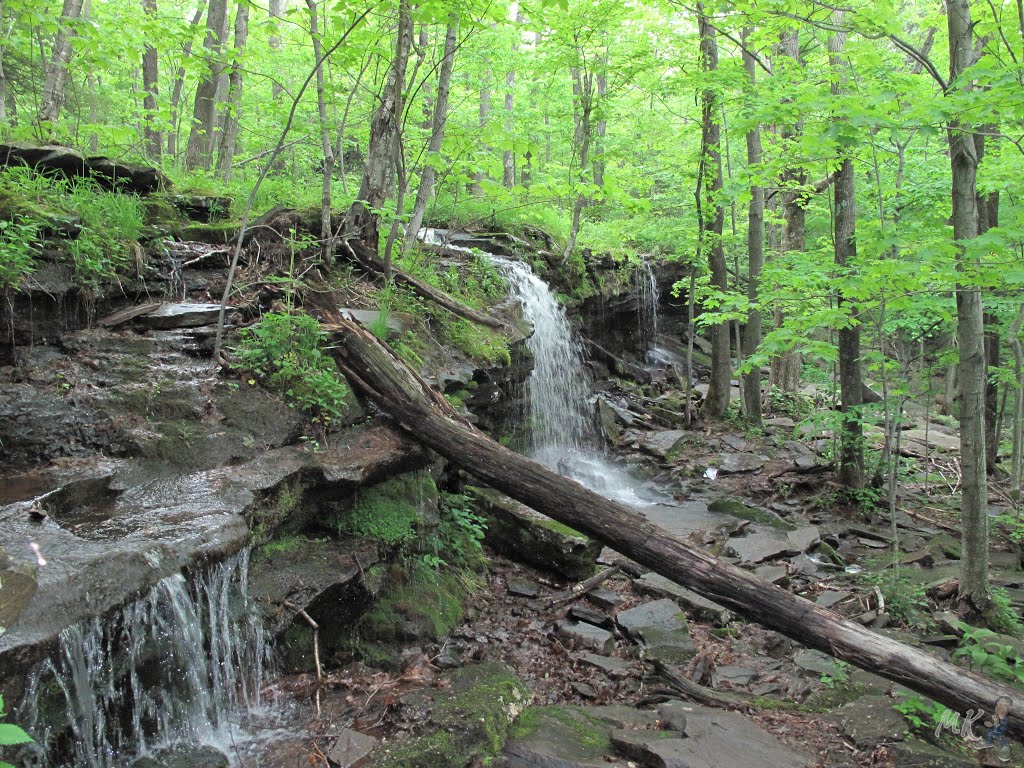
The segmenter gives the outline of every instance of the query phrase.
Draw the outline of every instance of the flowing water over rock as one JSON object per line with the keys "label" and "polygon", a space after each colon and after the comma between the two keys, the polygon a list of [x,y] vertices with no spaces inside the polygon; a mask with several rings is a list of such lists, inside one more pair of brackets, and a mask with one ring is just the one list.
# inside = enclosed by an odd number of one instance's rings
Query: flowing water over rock
{"label": "flowing water over rock", "polygon": [[527,382],[531,441],[530,455],[543,464],[607,497],[624,503],[638,505],[648,503],[636,493],[637,480],[605,458],[600,447],[600,438],[590,407],[591,382],[587,372],[583,347],[571,325],[566,310],[545,282],[536,275],[528,264],[492,256],[493,262],[509,282],[512,297],[520,301],[524,319],[533,326],[534,332],[526,342],[534,358],[534,368]]}
{"label": "flowing water over rock", "polygon": [[638,298],[638,322],[641,342],[646,353],[649,357],[656,343],[658,333],[658,312],[659,292],[656,276],[650,262],[645,259],[639,264],[634,276]]}
{"label": "flowing water over rock", "polygon": [[118,768],[129,764],[133,756],[176,744],[209,744],[227,752],[245,739],[243,720],[261,705],[261,690],[269,683],[271,659],[269,637],[247,591],[248,553],[244,552],[210,568],[190,583],[180,574],[163,579],[144,598],[124,608],[115,618],[105,621],[98,618],[69,627],[61,633],[59,652],[39,665],[31,678],[20,720],[37,741],[27,764],[41,768],[64,765],[73,768]]}

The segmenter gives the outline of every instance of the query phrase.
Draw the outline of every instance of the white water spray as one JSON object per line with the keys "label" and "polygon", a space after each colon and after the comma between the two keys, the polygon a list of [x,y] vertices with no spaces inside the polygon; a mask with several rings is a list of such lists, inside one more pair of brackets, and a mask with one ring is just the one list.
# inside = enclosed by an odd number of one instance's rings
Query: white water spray
{"label": "white water spray", "polygon": [[[124,608],[117,617],[104,622],[98,618],[69,627],[61,633],[59,654],[41,663],[31,677],[20,717],[36,740],[29,763],[40,768],[117,768],[128,764],[134,756],[177,743],[214,745],[226,751],[241,739],[240,719],[260,705],[260,690],[269,682],[271,655],[269,637],[247,591],[248,553],[243,553],[211,568],[189,585],[181,574],[162,579],[144,598]],[[62,743],[61,733],[70,729],[71,741],[60,762],[50,756],[51,741]],[[39,705],[44,700],[49,708],[57,701],[64,712],[44,714]]]}

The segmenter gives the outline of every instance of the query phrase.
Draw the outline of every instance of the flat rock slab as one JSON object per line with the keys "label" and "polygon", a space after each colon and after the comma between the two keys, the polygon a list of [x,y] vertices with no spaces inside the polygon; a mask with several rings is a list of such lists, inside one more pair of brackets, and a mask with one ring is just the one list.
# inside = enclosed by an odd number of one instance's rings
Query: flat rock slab
{"label": "flat rock slab", "polygon": [[685,430],[667,430],[656,432],[644,437],[640,442],[640,446],[642,450],[658,458],[664,459],[680,444],[685,441],[688,434]]}
{"label": "flat rock slab", "polygon": [[363,582],[363,571],[378,562],[377,543],[353,538],[337,541],[300,540],[294,547],[268,547],[257,551],[251,561],[249,581],[251,594],[265,606],[264,614],[268,629],[276,635],[281,634],[297,620],[296,609],[284,607],[285,602],[304,610],[321,625],[321,631],[328,633],[341,632],[372,599]]}
{"label": "flat rock slab", "polygon": [[711,622],[718,626],[726,626],[732,618],[728,609],[658,574],[651,572],[642,575],[633,582],[639,591],[656,596],[670,598],[674,600],[682,607],[693,614],[697,619]]}
{"label": "flat rock slab", "polygon": [[892,700],[883,695],[863,696],[841,707],[836,714],[845,735],[857,746],[862,748],[882,743],[900,742],[904,740],[907,727],[903,716],[892,707]]}
{"label": "flat rock slab", "polygon": [[676,633],[689,637],[689,628],[686,623],[686,617],[675,601],[665,598],[647,603],[622,611],[615,617],[615,621],[632,637],[648,645],[654,642],[664,642],[667,635]]}
{"label": "flat rock slab", "polygon": [[787,539],[795,552],[792,554],[804,553],[821,542],[819,528],[813,526],[803,526],[787,533]]}
{"label": "flat rock slab", "polygon": [[507,585],[508,592],[510,595],[529,598],[535,598],[539,595],[540,589],[539,585],[535,582],[524,579],[510,579]]}
{"label": "flat rock slab", "polygon": [[556,623],[556,629],[559,636],[569,641],[577,647],[589,650],[607,656],[614,650],[615,644],[614,636],[610,631],[586,623],[569,620],[561,620]]}
{"label": "flat rock slab", "polygon": [[601,670],[610,677],[616,679],[620,679],[628,676],[630,672],[631,668],[630,664],[624,660],[613,657],[589,653],[581,656],[579,660],[583,663]]}
{"label": "flat rock slab", "polygon": [[766,533],[754,533],[746,536],[729,539],[726,545],[726,551],[730,552],[743,563],[757,564],[768,560],[793,554],[793,546],[788,540],[777,535]]}
{"label": "flat rock slab", "polygon": [[723,474],[731,474],[750,473],[758,471],[763,468],[768,458],[751,453],[739,452],[736,453],[724,452],[719,455],[718,471]]}
{"label": "flat rock slab", "polygon": [[92,178],[106,189],[145,195],[170,186],[169,180],[157,169],[137,164],[118,161],[104,156],[86,156],[72,148],[56,145],[37,146],[25,143],[0,143],[0,165],[14,166],[25,165],[47,175],[69,178],[82,177]]}
{"label": "flat rock slab", "polygon": [[590,713],[589,707],[531,707],[524,712],[510,740],[506,743],[504,754],[506,768],[627,768],[627,759],[607,759],[613,752],[608,734],[611,727]]}
{"label": "flat rock slab", "polygon": [[814,763],[815,758],[788,746],[750,720],[737,713],[695,706],[686,713],[685,725],[687,738],[673,738],[674,732],[649,732],[649,737],[639,743],[643,750],[642,764],[667,768],[750,768],[754,766],[770,766],[774,768],[806,768]]}
{"label": "flat rock slab", "polygon": [[155,309],[136,318],[137,324],[150,329],[159,330],[166,330],[184,328],[192,328],[215,324],[218,320],[220,305],[216,304],[186,303],[170,303],[161,305]]}
{"label": "flat rock slab", "polygon": [[925,447],[933,450],[938,449],[945,452],[960,452],[960,438],[954,434],[950,434],[930,428],[927,433],[927,440],[925,429],[904,430],[901,435],[901,443],[910,450],[923,456]]}
{"label": "flat rock slab", "polygon": [[361,764],[377,746],[379,742],[377,738],[351,729],[345,728],[325,755],[331,764],[340,768],[355,768]]}
{"label": "flat rock slab", "polygon": [[778,585],[787,582],[789,578],[788,569],[784,566],[764,565],[755,568],[754,573],[757,577],[769,583]]}

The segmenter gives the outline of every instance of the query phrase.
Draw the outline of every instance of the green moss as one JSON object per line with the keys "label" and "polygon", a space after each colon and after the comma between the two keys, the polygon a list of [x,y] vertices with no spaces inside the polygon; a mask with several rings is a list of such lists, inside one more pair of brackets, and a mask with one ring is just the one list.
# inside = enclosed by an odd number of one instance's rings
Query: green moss
{"label": "green moss", "polygon": [[215,245],[227,245],[235,238],[239,231],[241,225],[236,221],[202,224],[192,224],[183,228],[182,233],[183,239]]}
{"label": "green moss", "polygon": [[772,512],[751,507],[738,499],[730,497],[723,497],[712,502],[708,505],[708,509],[713,512],[720,513],[785,530],[793,530],[797,527]]}
{"label": "green moss", "polygon": [[299,478],[294,478],[281,483],[276,490],[269,493],[253,507],[251,523],[254,545],[259,546],[269,541],[273,532],[285,523],[289,517],[300,505],[309,487],[309,481]]}
{"label": "green moss", "polygon": [[553,721],[562,726],[571,734],[572,740],[588,750],[602,755],[610,750],[611,746],[608,734],[608,725],[597,718],[590,715],[581,707],[548,706],[544,707],[528,707],[521,715],[511,730],[510,738],[527,739],[535,735],[545,725]]}
{"label": "green moss", "polygon": [[476,758],[485,764],[500,754],[509,735],[512,723],[528,702],[529,694],[522,682],[504,664],[486,663],[463,668],[452,674],[449,687],[431,692],[432,702],[428,719],[422,724],[423,736],[379,754],[371,764],[380,768],[449,768],[467,765]]}
{"label": "green moss", "polygon": [[414,559],[405,570],[394,573],[384,595],[380,597],[358,623],[358,633],[364,639],[390,641],[405,639],[440,639],[450,634],[464,614],[465,602],[479,585],[469,572],[452,569],[436,569]]}
{"label": "green moss", "polygon": [[544,517],[545,518],[537,518],[537,522],[544,527],[557,533],[568,536],[583,539],[589,538],[586,535],[570,527],[552,519]]}
{"label": "green moss", "polygon": [[352,508],[336,517],[333,522],[339,533],[345,533],[374,539],[386,548],[393,548],[409,542],[414,538],[418,524],[423,520],[424,512],[429,509],[437,510],[439,495],[434,479],[426,471],[401,475],[367,489],[360,491]]}
{"label": "green moss", "polygon": [[257,558],[268,555],[288,553],[310,544],[318,544],[326,542],[330,540],[326,538],[317,538],[315,539],[300,535],[289,535],[281,538],[269,541],[260,547],[255,554]]}

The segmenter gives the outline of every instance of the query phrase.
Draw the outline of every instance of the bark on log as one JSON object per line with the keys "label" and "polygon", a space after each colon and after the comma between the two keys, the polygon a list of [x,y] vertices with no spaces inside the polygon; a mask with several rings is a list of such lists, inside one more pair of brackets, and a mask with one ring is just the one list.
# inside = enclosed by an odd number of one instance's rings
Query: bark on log
{"label": "bark on log", "polygon": [[[394,279],[407,285],[418,295],[443,307],[457,316],[475,323],[498,329],[505,329],[506,325],[502,320],[476,310],[454,299],[447,294],[421,281],[408,273],[392,267],[391,272]],[[371,251],[355,241],[345,241],[345,245],[357,263],[368,271],[382,275],[386,274],[385,264]]]}
{"label": "bark on log", "polygon": [[[962,713],[980,707],[991,713],[999,697],[1019,698],[1019,691],[938,660],[929,654],[872,631],[691,546],[650,522],[638,512],[609,500],[486,437],[461,416],[389,348],[362,327],[338,316],[331,323],[333,356],[351,383],[392,417],[414,437],[486,483],[558,521],[595,538],[658,573],[762,625],[819,650],[890,679]],[[1014,708],[1009,715],[1009,730],[1024,736],[1024,708]]]}

